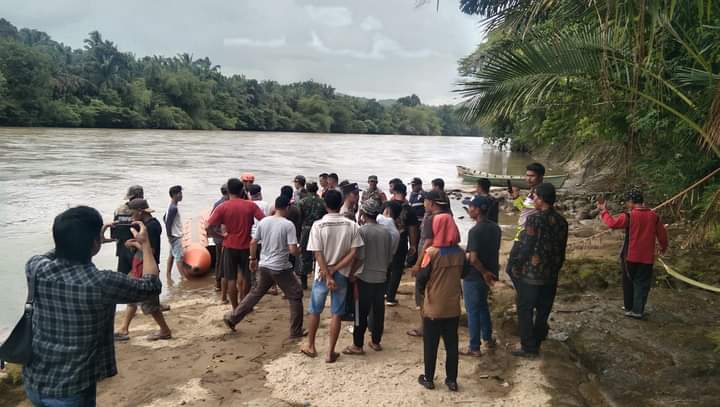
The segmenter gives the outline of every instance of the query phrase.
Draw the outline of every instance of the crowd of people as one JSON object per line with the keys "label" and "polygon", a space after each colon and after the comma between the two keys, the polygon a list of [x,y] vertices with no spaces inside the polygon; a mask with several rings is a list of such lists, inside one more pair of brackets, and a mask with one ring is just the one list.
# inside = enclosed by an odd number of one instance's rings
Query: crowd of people
{"label": "crowd of people", "polygon": [[[252,174],[246,173],[223,184],[208,220],[208,234],[213,237],[216,251],[215,282],[221,301],[232,307],[222,320],[233,331],[266,293],[281,290],[290,307],[289,338],[304,340],[299,351],[309,357],[317,357],[316,334],[329,295],[330,299],[329,341],[324,353],[327,364],[337,361],[341,354],[359,356],[365,354],[365,334],[370,333],[368,348],[381,352],[386,308],[398,305],[398,287],[406,270],[414,277],[418,326],[406,333],[423,339],[424,370],[417,382],[429,390],[434,388],[436,361],[441,337],[446,350],[445,383],[450,391],[457,391],[459,355],[478,357],[496,348],[488,299],[493,285],[499,278],[501,230],[498,224],[499,202],[490,192],[490,181],[481,178],[474,196],[463,201],[474,224],[465,238],[460,234],[442,179],[433,179],[431,189],[425,192],[421,178],[412,178],[408,186],[399,178],[390,179],[386,193],[378,185],[378,176],[368,176],[368,188],[361,192],[357,183],[341,181],[336,173],[321,173],[316,184],[299,175],[270,202],[263,200],[263,190]],[[48,400],[65,400],[71,405],[94,405],[96,382],[116,373],[113,341],[127,340],[138,304],[160,327],[147,340],[171,340],[172,332],[162,314],[167,308],[158,301],[162,285],[158,277],[162,228],[145,198],[142,186],[131,186],[124,204],[116,210],[113,223],[104,225],[99,212],[89,207],[70,208],[56,217],[53,225],[54,251],[31,258],[26,267],[27,278],[36,282],[33,347],[36,357],[24,368],[25,388],[34,405],[50,405]],[[554,185],[542,182],[546,169],[539,163],[527,165],[526,180],[530,188],[525,196],[516,186],[503,193],[520,212],[516,237],[505,268],[515,290],[520,343],[513,356],[536,358],[548,333],[548,321],[556,293],[559,273],[565,260],[569,223],[555,210],[556,192]],[[628,211],[614,218],[599,201],[602,220],[613,228],[624,228],[623,273],[626,316],[642,319],[650,287],[655,238],[663,251],[667,248],[667,235],[656,214],[644,206],[641,192],[635,191],[628,195]],[[170,204],[163,219],[170,252],[165,271],[184,267],[181,212],[182,186],[169,188]],[[99,271],[91,261],[103,243],[116,243],[117,271]],[[338,353],[336,347],[343,320],[352,321],[353,343]],[[462,301],[468,318],[469,343],[461,351],[458,332]],[[120,330],[113,331],[116,304],[128,304]],[[304,293],[308,289],[307,330],[304,326]]]}

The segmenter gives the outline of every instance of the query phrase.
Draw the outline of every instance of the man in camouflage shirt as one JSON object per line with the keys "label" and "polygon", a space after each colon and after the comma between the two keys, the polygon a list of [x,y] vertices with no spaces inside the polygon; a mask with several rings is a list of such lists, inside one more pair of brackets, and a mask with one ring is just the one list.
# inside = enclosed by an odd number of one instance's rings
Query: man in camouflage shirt
{"label": "man in camouflage shirt", "polygon": [[314,222],[322,218],[326,213],[325,202],[317,195],[318,187],[317,183],[313,182],[306,184],[307,196],[301,200],[297,205],[300,211],[301,227],[300,243],[302,256],[302,267],[300,275],[301,283],[303,289],[307,289],[307,276],[313,271],[313,253],[307,251],[307,245],[311,228]]}

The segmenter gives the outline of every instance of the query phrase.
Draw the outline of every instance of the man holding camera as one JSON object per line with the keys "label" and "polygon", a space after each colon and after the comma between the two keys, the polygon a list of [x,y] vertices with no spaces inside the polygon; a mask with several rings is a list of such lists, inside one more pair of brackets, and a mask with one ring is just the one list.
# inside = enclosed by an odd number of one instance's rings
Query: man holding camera
{"label": "man holding camera", "polygon": [[158,277],[158,268],[146,229],[142,222],[132,222],[138,230],[130,229],[133,237],[129,242],[142,250],[144,260],[141,278],[137,279],[110,270],[98,270],[91,259],[99,252],[102,244],[114,241],[103,236],[110,225],[104,225],[101,215],[93,208],[81,206],[66,210],[55,218],[53,225],[54,250],[46,254],[32,257],[26,265],[26,277],[35,281],[32,348],[33,358],[23,369],[23,381],[28,398],[34,405],[95,405],[97,381],[117,375],[113,336],[113,323],[116,304],[140,302],[159,294],[163,285]]}
{"label": "man holding camera", "polygon": [[[144,198],[144,194],[143,187],[139,185],[134,185],[129,187],[126,196],[126,202],[116,209],[113,220],[115,224],[129,225],[131,222],[132,212],[128,207],[129,202],[136,198]],[[120,239],[111,231],[112,237],[116,239],[116,256],[118,257],[117,270],[119,272],[128,275],[132,267],[132,260],[133,254],[126,248],[125,243],[128,238]]]}
{"label": "man holding camera", "polygon": [[[142,222],[146,227],[149,241],[153,251],[153,256],[156,263],[159,263],[162,228],[160,222],[151,215],[155,211],[149,208],[148,202],[145,199],[137,198],[128,203],[128,207],[132,213],[132,220]],[[141,303],[141,307],[143,314],[151,316],[159,326],[160,331],[150,335],[146,338],[151,341],[171,339],[171,331],[166,322],[163,315],[159,300],[159,296],[156,295]],[[142,270],[144,263],[142,248],[137,242],[131,239],[124,244],[134,253],[131,275],[134,279],[142,276]],[[125,318],[123,323],[119,330],[115,334],[115,340],[122,341],[129,340],[129,326],[137,311],[137,304],[128,304],[125,314]]]}

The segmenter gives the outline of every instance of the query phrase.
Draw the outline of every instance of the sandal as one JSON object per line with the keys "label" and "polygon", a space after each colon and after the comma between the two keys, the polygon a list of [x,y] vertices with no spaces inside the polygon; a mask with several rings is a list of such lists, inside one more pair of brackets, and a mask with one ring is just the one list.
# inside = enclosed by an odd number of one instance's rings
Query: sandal
{"label": "sandal", "polygon": [[347,346],[342,352],[343,354],[350,355],[363,355],[365,354],[364,350],[357,348],[353,346]]}
{"label": "sandal", "polygon": [[407,330],[407,335],[415,337],[421,337],[423,336],[422,332],[417,329],[412,329],[408,331]]}
{"label": "sandal", "polygon": [[128,333],[114,333],[114,340],[117,341],[129,341],[130,338]]}
{"label": "sandal", "polygon": [[327,364],[335,363],[340,356],[340,354],[336,352],[333,352],[328,359],[327,357],[325,361]]}
{"label": "sandal", "polygon": [[304,347],[301,347],[300,352],[301,353],[306,356],[312,358],[313,358],[317,357],[317,353],[316,351],[312,351]]}
{"label": "sandal", "polygon": [[168,333],[169,334],[163,334],[159,332],[157,332],[147,336],[147,340],[149,341],[166,340],[172,339],[172,335]]}
{"label": "sandal", "polygon": [[378,352],[383,350],[382,346],[380,344],[372,343],[372,341],[369,345],[369,347],[373,349],[373,350]]}

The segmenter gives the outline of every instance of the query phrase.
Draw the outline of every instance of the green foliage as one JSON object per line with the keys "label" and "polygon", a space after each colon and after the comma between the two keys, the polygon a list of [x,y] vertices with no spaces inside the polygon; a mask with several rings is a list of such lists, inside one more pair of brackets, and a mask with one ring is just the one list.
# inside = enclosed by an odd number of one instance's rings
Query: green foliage
{"label": "green foliage", "polygon": [[209,129],[365,133],[393,133],[454,136],[458,135],[481,136],[481,126],[464,124],[453,106],[432,107],[423,105],[419,97],[414,95],[381,103],[375,100],[338,94],[331,86],[311,81],[282,85],[273,81],[259,82],[240,75],[226,76],[207,58],[196,59],[186,52],[173,57],[156,56],[137,58],[132,54],[120,51],[116,45],[94,30],[84,41],[84,48],[75,50],[54,41],[46,33],[29,29],[18,29],[4,19],[0,19],[0,125],[42,126],[155,128],[172,129]]}

